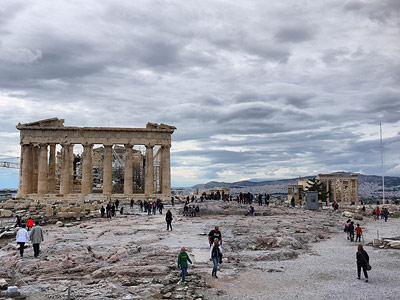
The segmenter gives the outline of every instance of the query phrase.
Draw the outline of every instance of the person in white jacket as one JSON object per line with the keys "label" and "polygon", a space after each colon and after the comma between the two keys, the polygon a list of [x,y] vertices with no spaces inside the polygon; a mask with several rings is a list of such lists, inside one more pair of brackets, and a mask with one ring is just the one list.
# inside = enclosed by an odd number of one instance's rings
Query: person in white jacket
{"label": "person in white jacket", "polygon": [[24,245],[30,240],[28,232],[25,228],[27,226],[24,224],[22,224],[22,228],[19,230],[18,230],[16,238],[17,243],[20,247],[19,249],[21,258],[23,257],[24,249]]}
{"label": "person in white jacket", "polygon": [[219,244],[219,241],[217,237],[216,239],[215,237],[214,242],[211,246],[210,251],[210,261],[213,261],[213,265],[212,276],[216,278],[218,278],[217,276],[218,264],[222,258],[222,248]]}

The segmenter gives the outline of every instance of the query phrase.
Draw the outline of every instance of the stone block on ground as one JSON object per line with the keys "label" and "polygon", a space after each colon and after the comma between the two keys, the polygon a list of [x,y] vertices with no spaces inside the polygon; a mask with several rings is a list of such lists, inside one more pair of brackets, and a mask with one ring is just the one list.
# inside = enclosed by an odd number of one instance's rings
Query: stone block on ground
{"label": "stone block on ground", "polygon": [[1,209],[0,212],[0,216],[3,217],[11,217],[13,214],[14,213],[10,210],[6,209]]}
{"label": "stone block on ground", "polygon": [[0,290],[6,290],[8,286],[8,285],[7,281],[3,278],[1,278],[0,281]]}

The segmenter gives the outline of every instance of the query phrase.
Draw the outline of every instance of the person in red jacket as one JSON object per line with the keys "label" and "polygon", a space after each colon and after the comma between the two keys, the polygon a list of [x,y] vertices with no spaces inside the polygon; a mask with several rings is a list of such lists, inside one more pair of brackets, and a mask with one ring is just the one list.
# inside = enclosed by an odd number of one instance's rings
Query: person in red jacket
{"label": "person in red jacket", "polygon": [[30,217],[27,222],[27,227],[29,232],[30,230],[33,226],[34,224],[33,225],[33,221]]}
{"label": "person in red jacket", "polygon": [[361,230],[360,224],[357,224],[357,227],[355,228],[356,234],[356,243],[358,239],[359,242],[361,242],[362,228]]}
{"label": "person in red jacket", "polygon": [[379,206],[377,206],[375,213],[375,220],[379,219],[380,209],[379,211]]}

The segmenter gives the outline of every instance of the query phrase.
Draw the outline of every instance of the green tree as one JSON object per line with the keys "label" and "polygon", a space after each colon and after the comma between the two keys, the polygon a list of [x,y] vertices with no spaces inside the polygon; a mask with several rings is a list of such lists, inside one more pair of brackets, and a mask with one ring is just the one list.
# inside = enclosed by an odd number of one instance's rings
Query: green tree
{"label": "green tree", "polygon": [[306,192],[307,191],[317,191],[318,193],[318,199],[327,203],[328,199],[328,192],[326,192],[322,182],[315,177],[316,178],[309,179],[307,182]]}

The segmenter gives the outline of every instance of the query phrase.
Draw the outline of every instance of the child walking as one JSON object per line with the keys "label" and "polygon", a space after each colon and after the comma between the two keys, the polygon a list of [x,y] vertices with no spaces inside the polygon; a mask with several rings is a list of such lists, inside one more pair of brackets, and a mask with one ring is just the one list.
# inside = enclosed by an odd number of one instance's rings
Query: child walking
{"label": "child walking", "polygon": [[186,274],[188,266],[188,261],[191,265],[192,263],[187,253],[185,252],[185,248],[183,247],[182,246],[181,251],[178,256],[178,268],[180,268],[182,272],[182,283],[186,284],[187,283],[185,279]]}

